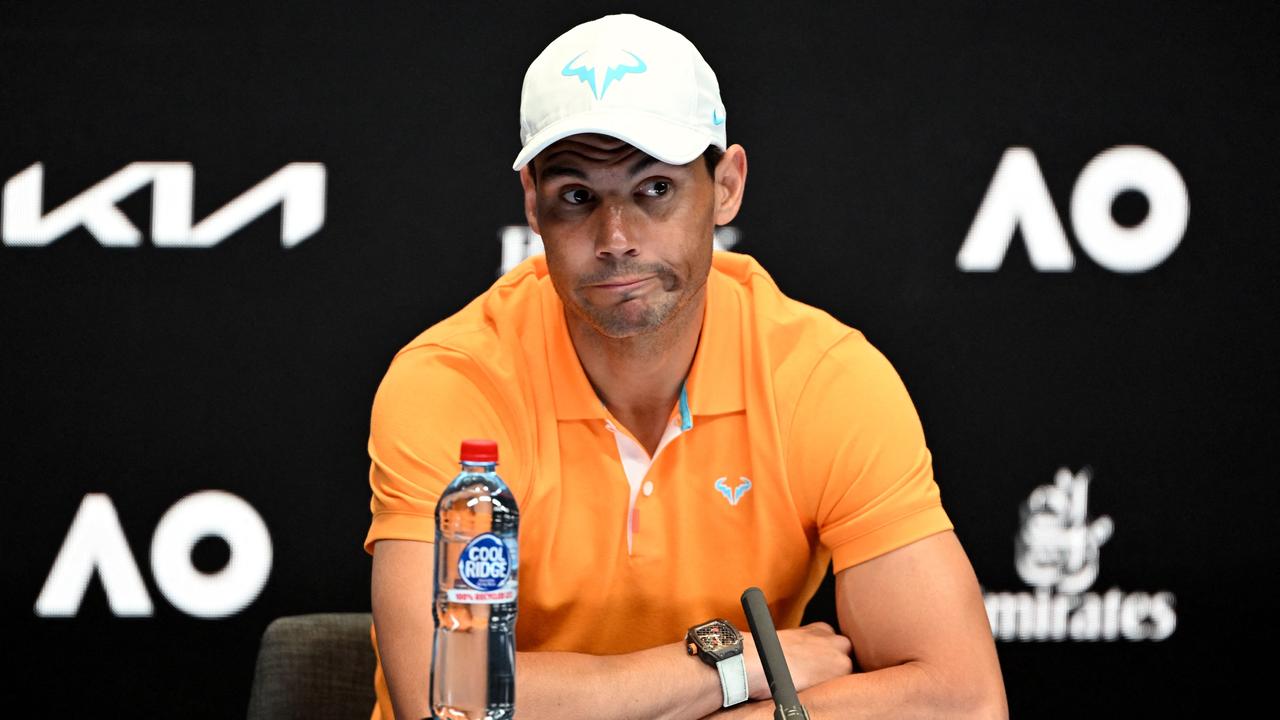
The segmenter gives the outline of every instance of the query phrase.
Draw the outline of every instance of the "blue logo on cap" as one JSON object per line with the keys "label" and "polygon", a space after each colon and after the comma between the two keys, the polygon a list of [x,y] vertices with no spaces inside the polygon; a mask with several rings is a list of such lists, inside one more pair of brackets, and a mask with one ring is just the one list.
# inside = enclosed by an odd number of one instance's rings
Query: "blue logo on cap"
{"label": "blue logo on cap", "polygon": [[458,570],[460,578],[469,586],[477,590],[485,592],[500,589],[507,581],[511,572],[509,551],[502,540],[492,533],[484,533],[473,538],[464,548],[458,560]]}
{"label": "blue logo on cap", "polygon": [[587,83],[596,99],[602,99],[613,81],[622,79],[625,75],[644,73],[647,69],[647,65],[640,57],[629,51],[622,50],[636,60],[634,64],[616,64],[608,66],[604,73],[602,85],[598,87],[597,82],[599,74],[595,65],[589,66],[583,64],[573,67],[575,63],[590,51],[583,51],[567,62],[562,70],[562,75],[566,77],[576,77],[582,82]]}

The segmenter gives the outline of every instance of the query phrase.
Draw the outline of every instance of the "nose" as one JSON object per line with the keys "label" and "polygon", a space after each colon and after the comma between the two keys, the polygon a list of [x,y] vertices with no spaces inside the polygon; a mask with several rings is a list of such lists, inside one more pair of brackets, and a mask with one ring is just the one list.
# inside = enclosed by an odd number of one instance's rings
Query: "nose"
{"label": "nose", "polygon": [[603,202],[599,208],[600,218],[596,240],[596,256],[601,259],[613,258],[618,259],[626,256],[635,257],[639,252],[634,240],[634,230],[626,208],[619,202]]}

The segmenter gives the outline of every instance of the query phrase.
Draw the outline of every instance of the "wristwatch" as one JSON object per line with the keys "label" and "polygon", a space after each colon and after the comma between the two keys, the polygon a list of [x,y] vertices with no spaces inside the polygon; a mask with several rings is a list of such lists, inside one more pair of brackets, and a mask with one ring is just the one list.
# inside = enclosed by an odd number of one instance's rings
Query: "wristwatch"
{"label": "wristwatch", "polygon": [[722,618],[716,618],[688,629],[686,637],[686,649],[688,654],[697,656],[705,663],[718,671],[723,695],[723,708],[747,701],[749,695],[745,663],[743,655],[743,635],[732,625]]}

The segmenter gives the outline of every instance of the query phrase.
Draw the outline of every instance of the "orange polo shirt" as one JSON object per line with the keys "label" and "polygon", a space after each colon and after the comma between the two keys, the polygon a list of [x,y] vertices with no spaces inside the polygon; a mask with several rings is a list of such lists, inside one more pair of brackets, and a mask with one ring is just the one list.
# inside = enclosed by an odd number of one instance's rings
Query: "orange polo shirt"
{"label": "orange polo shirt", "polygon": [[[834,573],[953,526],[942,508],[918,415],[893,367],[861,334],[821,311],[785,297],[760,265],[745,255],[716,252],[707,285],[707,304],[699,343],[682,397],[652,459],[596,397],[577,358],[543,256],[530,257],[456,314],[424,332],[396,354],[374,400],[369,446],[372,523],[365,541],[366,552],[380,539],[434,540],[434,506],[458,468],[458,447],[464,437],[496,439],[500,455],[499,473],[513,491],[520,509],[517,650],[619,654],[681,640],[688,626],[719,616],[746,628],[739,594],[753,584],[763,589],[778,628],[796,627],[831,561]],[[382,718],[392,717],[380,666],[376,681]]]}

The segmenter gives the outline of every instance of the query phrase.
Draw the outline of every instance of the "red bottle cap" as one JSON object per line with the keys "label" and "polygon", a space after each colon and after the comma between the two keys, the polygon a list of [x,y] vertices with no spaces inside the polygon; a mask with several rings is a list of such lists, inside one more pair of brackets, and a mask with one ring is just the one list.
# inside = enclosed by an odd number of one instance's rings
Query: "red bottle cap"
{"label": "red bottle cap", "polygon": [[469,439],[462,441],[460,456],[462,462],[481,463],[496,463],[498,459],[498,450],[496,441],[485,439]]}

